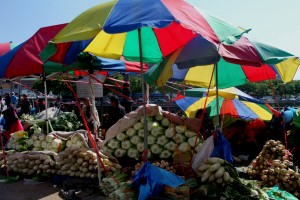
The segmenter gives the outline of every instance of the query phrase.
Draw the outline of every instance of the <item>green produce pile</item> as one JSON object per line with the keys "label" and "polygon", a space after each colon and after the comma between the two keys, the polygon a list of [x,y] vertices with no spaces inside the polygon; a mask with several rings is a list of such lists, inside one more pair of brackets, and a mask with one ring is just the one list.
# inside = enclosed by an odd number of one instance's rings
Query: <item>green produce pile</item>
{"label": "green produce pile", "polygon": [[[75,113],[73,112],[61,112],[57,117],[51,118],[49,119],[52,126],[55,131],[73,131],[78,130],[78,128],[82,126],[82,124]],[[21,121],[30,125],[35,125],[39,127],[44,130],[46,130],[46,121],[43,119],[36,119],[35,116],[27,115],[22,115],[21,117]],[[28,133],[31,134],[31,133],[32,132]]]}
{"label": "green produce pile", "polygon": [[[161,115],[157,115],[153,117],[147,115],[147,137],[149,148],[149,158],[153,160],[154,159],[163,159],[167,160],[171,159],[175,151],[178,150],[182,152],[192,152],[196,143],[195,153],[199,149],[203,142],[200,136],[197,139],[196,133],[188,129],[185,125],[181,125],[171,124],[168,118],[164,117]],[[117,157],[127,157],[139,159],[144,149],[144,130],[143,117],[141,120],[136,123],[131,127],[124,132],[120,133],[116,137],[111,139],[107,142],[103,148],[106,151]]]}

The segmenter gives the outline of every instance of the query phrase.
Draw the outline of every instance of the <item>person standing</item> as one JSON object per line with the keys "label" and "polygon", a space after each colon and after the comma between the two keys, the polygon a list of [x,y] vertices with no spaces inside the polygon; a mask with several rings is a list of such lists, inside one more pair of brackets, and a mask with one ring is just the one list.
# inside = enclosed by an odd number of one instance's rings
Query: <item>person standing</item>
{"label": "person standing", "polygon": [[16,108],[18,101],[18,100],[14,92],[12,92],[11,101],[12,104],[14,108]]}
{"label": "person standing", "polygon": [[106,123],[105,128],[106,130],[112,126],[120,119],[126,114],[125,108],[122,106],[120,104],[119,100],[117,96],[111,96],[110,99],[111,105],[109,109],[108,108],[108,113],[106,114],[107,120],[106,119],[107,125]]}
{"label": "person standing", "polygon": [[23,115],[24,114],[29,114],[30,112],[30,103],[26,94],[23,94],[23,98],[20,105],[21,109],[20,108],[19,116]]}
{"label": "person standing", "polygon": [[5,98],[5,103],[7,108],[9,108],[11,105],[11,97],[9,93],[6,93]]}

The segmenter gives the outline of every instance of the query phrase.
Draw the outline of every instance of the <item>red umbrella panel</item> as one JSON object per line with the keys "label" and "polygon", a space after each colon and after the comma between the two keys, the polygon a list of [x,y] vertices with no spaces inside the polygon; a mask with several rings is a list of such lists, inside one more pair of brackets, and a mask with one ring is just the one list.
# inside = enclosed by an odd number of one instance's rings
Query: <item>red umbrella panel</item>
{"label": "red umbrella panel", "polygon": [[39,55],[49,42],[62,28],[66,26],[66,24],[59,24],[61,25],[56,25],[40,28],[33,36],[23,43],[19,45],[15,48],[0,57],[0,78],[12,78],[20,76],[25,76],[35,74],[39,74],[44,73],[43,67],[43,63]]}

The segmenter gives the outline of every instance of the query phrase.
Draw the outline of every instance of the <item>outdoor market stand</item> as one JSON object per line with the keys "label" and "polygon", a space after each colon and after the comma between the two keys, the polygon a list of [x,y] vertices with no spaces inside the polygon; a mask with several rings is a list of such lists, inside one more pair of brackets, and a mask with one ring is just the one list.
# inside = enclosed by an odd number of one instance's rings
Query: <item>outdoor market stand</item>
{"label": "outdoor market stand", "polygon": [[[199,119],[184,118],[160,109],[160,107],[153,105],[147,105],[147,116],[148,120],[147,129],[148,134],[150,149],[149,163],[142,162],[140,158],[143,147],[142,137],[143,133],[143,116],[141,107],[128,114],[108,130],[106,140],[101,143],[102,149],[99,153],[105,166],[99,169],[103,173],[100,190],[112,199],[137,199],[137,195],[145,191],[138,187],[141,176],[138,169],[154,171],[153,175],[173,177],[171,182],[160,182],[154,177],[150,178],[148,183],[161,185],[165,192],[157,193],[150,191],[153,196],[157,195],[161,197],[172,197],[178,199],[193,199],[205,196],[212,199],[222,196],[227,197],[234,194],[237,198],[241,195],[250,199],[258,199],[253,196],[265,194],[257,187],[261,183],[238,178],[237,170],[224,160],[215,158],[205,159],[198,163],[196,170],[191,169],[192,152],[201,149],[201,145],[204,141],[200,139],[196,142]],[[32,144],[33,139],[34,150],[18,152],[14,151],[7,151],[7,165],[10,173],[16,173],[28,177],[35,176],[42,173],[57,175],[65,175],[70,177],[87,178],[97,180],[97,163],[96,154],[87,142],[86,130],[76,130],[72,132],[57,131],[47,135],[43,134],[38,126],[34,125],[29,131],[34,133],[18,132],[13,134],[9,144],[15,143],[15,148],[19,149],[20,143]],[[271,157],[273,150],[268,145],[275,142],[270,141],[265,148]],[[289,163],[285,168],[291,178],[292,169],[288,169]],[[3,154],[1,154],[1,164],[5,162]],[[129,161],[137,164],[133,166],[128,166]],[[284,146],[277,147],[284,151]],[[294,177],[300,176],[294,172]],[[173,174],[161,170],[162,168]],[[133,187],[129,186],[133,180]],[[236,191],[233,193],[227,192],[232,190]],[[298,183],[296,179],[293,184]],[[31,135],[28,140],[27,135]],[[177,174],[181,177],[173,176]],[[72,119],[71,115],[67,118]]]}

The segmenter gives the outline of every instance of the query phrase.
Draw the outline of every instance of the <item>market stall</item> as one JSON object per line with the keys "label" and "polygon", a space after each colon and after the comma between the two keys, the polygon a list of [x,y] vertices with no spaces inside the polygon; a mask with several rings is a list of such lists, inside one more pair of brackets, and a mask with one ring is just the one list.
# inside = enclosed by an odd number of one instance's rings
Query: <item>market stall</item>
{"label": "market stall", "polygon": [[[208,152],[213,151],[214,143],[211,149],[204,148],[209,143],[198,134],[199,119],[182,117],[163,110],[157,105],[147,105],[147,126],[149,150],[149,157],[147,161],[142,159],[143,146],[143,111],[142,106],[122,118],[108,130],[106,139],[98,142],[100,148],[101,163],[100,167],[101,177],[100,189],[101,193],[111,199],[148,199],[155,198],[178,199],[199,199],[203,198],[212,199],[266,199],[270,196],[282,192],[282,195],[299,196],[298,190],[299,186],[299,173],[291,169],[293,164],[284,146],[277,141],[268,141],[262,151],[249,167],[245,167],[245,172],[250,176],[240,176],[233,164],[221,158],[213,157]],[[41,174],[48,174],[52,176],[66,176],[70,178],[88,179],[98,181],[98,171],[97,156],[88,139],[86,130],[77,130],[77,126],[78,120],[72,113],[64,113],[51,120],[56,120],[56,131],[46,134],[44,120],[29,119],[23,120],[28,124],[26,130],[13,133],[0,157],[1,169],[7,169],[10,175],[18,175],[22,177],[32,177]],[[61,129],[57,126],[61,121]],[[200,158],[198,154],[206,154]]]}

